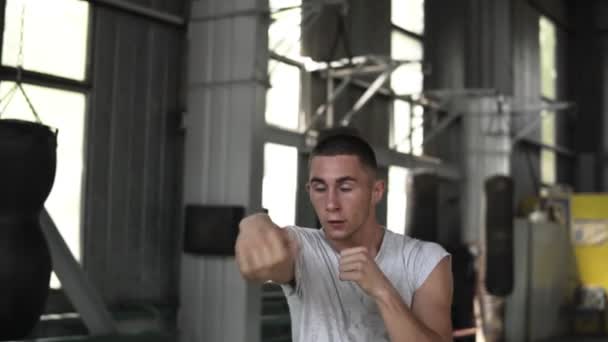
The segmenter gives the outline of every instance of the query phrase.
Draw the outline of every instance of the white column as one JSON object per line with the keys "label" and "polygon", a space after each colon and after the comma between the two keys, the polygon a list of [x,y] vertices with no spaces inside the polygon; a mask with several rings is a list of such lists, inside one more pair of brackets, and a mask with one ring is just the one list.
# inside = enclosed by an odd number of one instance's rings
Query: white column
{"label": "white column", "polygon": [[509,108],[503,108],[503,112],[499,114],[498,102],[496,97],[488,97],[466,98],[459,99],[452,110],[463,113],[463,123],[462,127],[463,139],[464,194],[463,219],[463,242],[468,243],[483,243],[485,236],[485,210],[486,206],[484,184],[487,178],[494,175],[510,175],[510,167],[511,141],[509,133],[511,123]]}
{"label": "white column", "polygon": [[[206,0],[192,2],[188,36],[187,100],[188,106],[184,124],[186,131],[185,153],[184,204],[220,204],[245,206],[247,212],[260,210],[263,169],[263,133],[266,86],[268,20],[265,13],[268,7],[266,0]],[[260,287],[244,282],[238,272],[233,258],[182,256],[180,285],[179,333],[181,342],[255,342],[260,340]]]}

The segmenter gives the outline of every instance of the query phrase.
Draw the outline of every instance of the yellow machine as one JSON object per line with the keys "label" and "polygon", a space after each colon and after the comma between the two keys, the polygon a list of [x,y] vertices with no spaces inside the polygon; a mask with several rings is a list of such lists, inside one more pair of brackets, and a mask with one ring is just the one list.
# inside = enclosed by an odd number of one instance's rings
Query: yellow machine
{"label": "yellow machine", "polygon": [[[573,245],[580,281],[583,288],[599,290],[604,293],[608,293],[608,194],[581,193],[572,195],[570,199],[570,213],[571,241]],[[591,333],[604,333],[608,330],[606,326],[605,308],[602,319],[583,319],[579,314],[575,321],[575,331]],[[596,300],[602,301],[601,297]]]}

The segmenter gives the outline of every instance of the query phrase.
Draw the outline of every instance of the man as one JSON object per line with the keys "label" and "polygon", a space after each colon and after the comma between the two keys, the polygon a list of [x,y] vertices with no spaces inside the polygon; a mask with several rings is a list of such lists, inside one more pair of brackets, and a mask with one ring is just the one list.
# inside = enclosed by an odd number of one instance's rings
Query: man
{"label": "man", "polygon": [[271,281],[281,284],[287,296],[292,320],[293,341],[333,341],[384,341],[399,342],[452,341],[451,318],[452,283],[450,257],[439,245],[410,238],[387,230],[377,222],[375,209],[385,190],[384,182],[378,178],[376,159],[372,148],[361,138],[347,134],[337,134],[321,140],[313,150],[309,162],[309,178],[306,187],[311,201],[322,226],[321,230],[296,227],[279,228],[265,214],[256,214],[243,219],[240,224],[240,232],[235,246],[237,263],[244,278],[258,282]]}

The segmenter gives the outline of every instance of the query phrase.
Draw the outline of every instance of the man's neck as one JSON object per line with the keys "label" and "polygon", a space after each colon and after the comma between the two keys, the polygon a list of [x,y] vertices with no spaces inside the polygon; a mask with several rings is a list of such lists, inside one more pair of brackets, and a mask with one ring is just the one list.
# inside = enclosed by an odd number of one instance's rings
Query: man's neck
{"label": "man's neck", "polygon": [[361,229],[349,239],[337,241],[329,240],[330,243],[338,253],[345,249],[356,247],[366,247],[371,256],[374,257],[379,253],[384,235],[384,230],[381,225],[376,222],[373,222],[367,226],[361,227]]}

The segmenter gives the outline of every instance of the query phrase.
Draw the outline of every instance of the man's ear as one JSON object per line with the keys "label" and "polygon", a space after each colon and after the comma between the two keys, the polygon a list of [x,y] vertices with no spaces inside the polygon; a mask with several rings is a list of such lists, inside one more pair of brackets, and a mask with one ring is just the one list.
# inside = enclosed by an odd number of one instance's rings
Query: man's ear
{"label": "man's ear", "polygon": [[386,184],[384,180],[380,179],[374,181],[372,192],[372,197],[374,204],[377,204],[382,198],[384,194]]}

